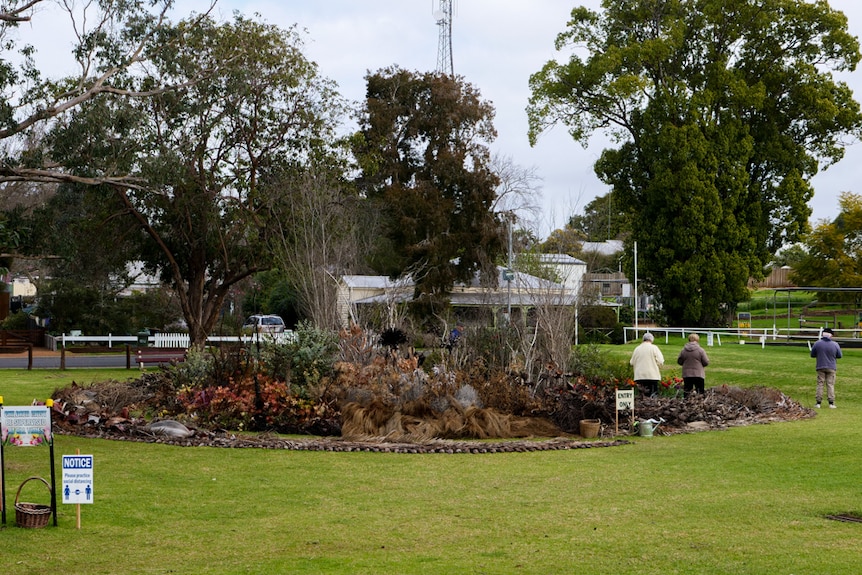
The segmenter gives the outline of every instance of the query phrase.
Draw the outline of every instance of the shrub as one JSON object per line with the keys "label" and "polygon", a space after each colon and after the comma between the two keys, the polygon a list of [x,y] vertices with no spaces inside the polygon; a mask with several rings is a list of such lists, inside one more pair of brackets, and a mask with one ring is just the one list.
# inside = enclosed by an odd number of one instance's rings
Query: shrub
{"label": "shrub", "polygon": [[579,315],[579,321],[583,334],[582,340],[588,343],[611,343],[615,337],[615,333],[619,330],[620,323],[614,310],[607,306],[593,305],[583,307]]}
{"label": "shrub", "polygon": [[177,395],[178,405],[182,406],[182,412],[198,425],[205,427],[241,431],[269,431],[283,433],[337,434],[339,429],[336,412],[330,405],[298,396],[292,392],[288,384],[261,373],[252,373],[229,379],[220,384],[184,388]]}
{"label": "shrub", "polygon": [[307,393],[307,378],[294,384],[289,380],[292,362],[296,360],[305,372],[314,368],[303,367],[302,360],[315,346],[308,343],[314,340],[309,330],[303,330],[302,343],[294,342],[290,345],[264,344],[259,357],[255,357],[254,349],[212,349],[205,352],[190,351],[186,361],[164,370],[164,376],[173,390],[174,398],[162,398],[163,411],[176,416],[183,415],[201,427],[246,431],[271,431],[283,433],[297,433],[338,434],[337,414],[332,407]]}
{"label": "shrub", "polygon": [[23,330],[27,329],[28,321],[28,315],[22,311],[17,311],[9,316],[0,323],[0,328],[7,330]]}
{"label": "shrub", "polygon": [[179,390],[185,388],[194,388],[206,386],[212,381],[218,379],[213,372],[213,358],[207,353],[196,350],[192,348],[187,351],[185,361],[166,368],[169,378],[173,385],[174,389]]}
{"label": "shrub", "polygon": [[320,383],[321,379],[330,373],[339,350],[337,333],[316,328],[308,321],[298,323],[293,340],[285,344],[266,343],[262,349],[260,360],[265,373],[275,377],[282,377],[298,393],[303,396],[308,396],[310,389]]}
{"label": "shrub", "polygon": [[574,351],[570,370],[573,374],[585,376],[586,378],[613,382],[630,379],[633,375],[631,366],[623,360],[612,359],[595,345],[588,344],[579,346]]}
{"label": "shrub", "polygon": [[[462,360],[458,365],[469,366],[476,376],[486,379],[495,372],[508,370],[512,362],[513,350],[518,349],[518,332],[508,326],[494,328],[470,328],[459,340],[452,349],[453,354],[460,355]],[[476,372],[479,367],[483,368],[481,373]]]}

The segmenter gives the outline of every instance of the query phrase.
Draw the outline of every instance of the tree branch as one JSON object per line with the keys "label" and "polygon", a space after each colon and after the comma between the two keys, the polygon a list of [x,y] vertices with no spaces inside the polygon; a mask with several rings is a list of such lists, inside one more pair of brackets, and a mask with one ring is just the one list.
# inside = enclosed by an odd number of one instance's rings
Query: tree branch
{"label": "tree branch", "polygon": [[0,12],[0,21],[14,23],[29,22],[33,15],[23,16],[19,15],[32,8],[44,0],[32,0],[19,7],[12,9],[8,9],[4,11]]}

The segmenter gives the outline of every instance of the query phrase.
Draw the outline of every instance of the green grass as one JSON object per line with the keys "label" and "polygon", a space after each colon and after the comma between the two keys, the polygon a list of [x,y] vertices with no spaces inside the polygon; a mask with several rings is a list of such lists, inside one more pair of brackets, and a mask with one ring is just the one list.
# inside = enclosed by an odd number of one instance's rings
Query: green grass
{"label": "green grass", "polygon": [[[55,573],[328,574],[526,574],[847,574],[862,570],[862,525],[826,520],[825,514],[862,510],[860,487],[862,435],[862,393],[855,384],[862,376],[862,350],[847,350],[839,365],[837,410],[824,410],[814,419],[667,437],[639,438],[622,447],[568,451],[476,455],[331,453],[174,447],[58,436],[57,455],[80,451],[95,457],[95,504],[82,507],[83,529],[76,531],[74,506],[60,506],[59,527],[28,531],[14,527],[14,511],[0,535],[3,574]],[[808,405],[813,403],[814,369],[806,348],[762,348],[753,344],[706,348],[713,363],[707,368],[707,385],[767,385],[779,388]],[[0,372],[0,390],[8,405],[48,396],[62,381],[93,379],[94,371]],[[10,505],[18,484],[30,474],[46,474],[46,449],[7,448],[7,499]],[[659,343],[669,363],[674,361],[682,342]],[[623,362],[634,345],[607,348]],[[98,372],[122,379],[129,376],[125,369]]]}
{"label": "green grass", "polygon": [[74,382],[81,384],[112,379],[120,381],[125,381],[139,377],[140,370],[94,368],[77,368],[65,370],[45,369],[24,370],[8,369],[0,369],[0,391],[5,405],[29,405],[33,400],[43,401],[50,397],[56,389],[65,387]]}

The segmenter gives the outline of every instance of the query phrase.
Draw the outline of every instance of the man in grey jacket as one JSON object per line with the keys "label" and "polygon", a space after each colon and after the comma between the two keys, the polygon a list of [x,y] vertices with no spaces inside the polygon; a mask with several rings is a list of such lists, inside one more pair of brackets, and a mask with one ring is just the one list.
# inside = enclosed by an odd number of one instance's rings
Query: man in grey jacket
{"label": "man in grey jacket", "polygon": [[838,343],[832,340],[834,333],[831,328],[826,328],[822,331],[821,338],[811,348],[810,356],[816,359],[817,382],[816,393],[816,408],[820,408],[823,392],[824,382],[827,389],[827,397],[830,408],[835,408],[835,395],[834,388],[837,365],[837,359],[842,357],[841,349]]}

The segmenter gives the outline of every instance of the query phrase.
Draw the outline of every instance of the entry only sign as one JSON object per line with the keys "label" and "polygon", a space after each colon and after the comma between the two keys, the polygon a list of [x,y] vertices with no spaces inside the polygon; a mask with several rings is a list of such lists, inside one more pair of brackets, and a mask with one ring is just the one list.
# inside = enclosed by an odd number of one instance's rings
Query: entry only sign
{"label": "entry only sign", "polygon": [[63,455],[62,460],[62,503],[67,504],[93,504],[93,455]]}
{"label": "entry only sign", "polygon": [[634,409],[634,389],[628,390],[616,390],[616,410],[619,411]]}

